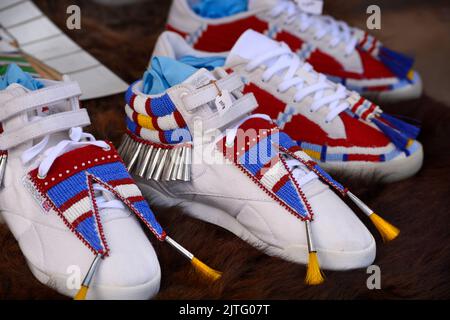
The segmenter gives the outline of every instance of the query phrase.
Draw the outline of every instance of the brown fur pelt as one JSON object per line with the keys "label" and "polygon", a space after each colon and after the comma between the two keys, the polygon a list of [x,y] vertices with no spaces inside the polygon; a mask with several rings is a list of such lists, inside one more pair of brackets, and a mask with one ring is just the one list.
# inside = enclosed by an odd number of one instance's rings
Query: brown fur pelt
{"label": "brown fur pelt", "polygon": [[[161,290],[157,299],[378,299],[395,298],[409,299],[430,298],[441,299],[450,297],[450,112],[449,108],[425,96],[419,100],[383,107],[387,111],[416,118],[422,121],[422,132],[419,140],[425,145],[425,161],[422,170],[414,177],[397,183],[382,185],[375,182],[361,184],[345,177],[345,182],[375,210],[401,229],[399,239],[384,245],[366,218],[362,217],[378,240],[376,264],[381,268],[381,290],[368,290],[366,286],[367,277],[366,270],[357,270],[345,272],[326,272],[326,281],[322,286],[310,287],[304,285],[305,267],[263,254],[225,230],[184,216],[177,208],[164,212],[157,212],[158,218],[169,234],[210,265],[225,272],[222,279],[214,284],[207,284],[193,272],[189,264],[167,245],[151,240],[157,251],[162,270]],[[35,1],[49,16],[77,42],[125,80],[130,82],[142,76],[157,36],[163,29],[169,1],[150,1],[128,7],[110,8],[97,5],[89,1],[43,1]],[[64,298],[38,282],[30,272],[16,242],[5,225],[0,225],[0,299],[59,299]],[[112,97],[85,102],[94,124],[90,129],[100,138],[106,138],[118,143],[123,132],[124,100],[122,94]],[[65,30],[66,7],[69,2],[79,4],[82,11],[82,29],[78,31]]]}

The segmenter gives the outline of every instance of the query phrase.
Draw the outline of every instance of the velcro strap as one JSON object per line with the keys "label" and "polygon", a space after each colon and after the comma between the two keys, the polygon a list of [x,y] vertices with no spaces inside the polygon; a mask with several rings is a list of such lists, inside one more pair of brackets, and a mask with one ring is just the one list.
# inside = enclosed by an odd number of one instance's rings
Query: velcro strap
{"label": "velcro strap", "polygon": [[0,150],[7,150],[17,146],[27,141],[41,137],[50,134],[67,130],[74,127],[82,127],[90,125],[90,120],[86,109],[79,109],[79,110],[64,112],[51,115],[37,121],[28,123],[25,127],[10,131],[3,132],[0,136]]}
{"label": "velcro strap", "polygon": [[183,102],[187,110],[191,111],[214,100],[221,93],[218,91],[226,90],[230,92],[234,91],[240,88],[244,85],[239,75],[234,73],[215,82],[199,88],[193,93],[188,95],[183,98]]}
{"label": "velcro strap", "polygon": [[258,104],[253,94],[249,93],[234,102],[231,108],[227,110],[225,114],[221,115],[217,113],[214,117],[208,119],[203,122],[204,130],[217,129],[221,128],[250,113],[257,108]]}
{"label": "velcro strap", "polygon": [[23,112],[41,107],[48,106],[60,101],[79,96],[81,95],[81,90],[77,82],[64,82],[59,84],[53,85],[45,88],[30,92],[25,95],[14,98],[10,100],[2,106],[0,106],[0,122],[10,118]]}

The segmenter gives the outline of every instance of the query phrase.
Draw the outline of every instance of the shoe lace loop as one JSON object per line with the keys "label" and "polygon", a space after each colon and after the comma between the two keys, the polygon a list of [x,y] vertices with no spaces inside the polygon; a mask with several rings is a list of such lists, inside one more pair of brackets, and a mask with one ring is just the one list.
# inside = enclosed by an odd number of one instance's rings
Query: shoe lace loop
{"label": "shoe lace loop", "polygon": [[[344,100],[349,94],[345,87],[340,84],[336,85],[327,80],[325,75],[317,73],[309,63],[302,62],[298,56],[293,53],[285,43],[282,43],[278,49],[259,55],[247,64],[246,71],[251,72],[260,66],[265,66],[267,67],[262,76],[262,81],[267,82],[275,75],[284,73],[282,80],[277,89],[279,92],[283,93],[293,87],[297,88],[294,98],[294,102],[299,102],[308,96],[313,95],[313,102],[310,108],[310,112],[314,112],[327,105],[329,110],[324,122],[330,122],[342,112],[350,107],[350,104]],[[309,83],[303,78],[296,75],[299,69],[309,74],[315,79],[314,83]],[[326,95],[326,91],[332,92]]]}
{"label": "shoe lace loop", "polygon": [[[88,145],[93,145],[105,149],[109,149],[110,147],[106,142],[96,140],[94,136],[88,133],[83,132],[82,128],[78,127],[70,128],[69,134],[70,140],[62,140],[56,145],[45,150],[50,139],[50,135],[46,135],[39,143],[26,150],[22,154],[21,159],[24,164],[28,163],[40,155],[38,169],[38,177],[44,178],[47,174],[56,159],[61,155],[69,151]],[[125,208],[121,201],[117,200],[111,192],[99,184],[94,182],[93,187],[95,195],[97,207],[100,209],[112,208],[119,209],[123,209]],[[43,117],[40,116],[36,116],[31,119],[31,121],[35,121]]]}
{"label": "shoe lace loop", "polygon": [[278,18],[282,13],[286,14],[286,18],[285,23],[289,25],[298,21],[300,31],[304,32],[312,27],[316,30],[315,34],[315,38],[319,40],[330,34],[330,40],[329,45],[334,48],[335,47],[342,43],[346,43],[345,52],[347,55],[352,54],[358,44],[358,40],[354,33],[352,28],[342,21],[337,21],[333,18],[329,16],[308,14],[300,10],[296,4],[292,1],[280,0],[273,8],[270,13],[271,17]]}

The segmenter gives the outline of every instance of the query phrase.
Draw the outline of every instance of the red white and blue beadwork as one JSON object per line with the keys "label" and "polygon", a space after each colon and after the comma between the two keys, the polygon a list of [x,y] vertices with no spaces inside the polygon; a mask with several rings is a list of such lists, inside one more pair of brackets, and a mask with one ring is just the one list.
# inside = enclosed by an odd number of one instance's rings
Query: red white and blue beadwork
{"label": "red white and blue beadwork", "polygon": [[[219,225],[258,247],[270,248],[272,254],[297,262],[308,263],[307,283],[316,284],[321,282],[321,277],[311,280],[309,275],[314,271],[320,274],[317,258],[317,252],[312,235],[313,229],[319,230],[316,237],[328,237],[320,229],[330,216],[335,218],[342,227],[346,227],[346,221],[354,221],[353,214],[325,184],[329,185],[342,196],[351,195],[346,189],[323,170],[285,133],[281,131],[268,115],[252,113],[258,107],[252,93],[243,94],[243,83],[241,77],[232,76],[222,69],[213,74],[203,69],[195,71],[188,80],[167,88],[158,95],[145,95],[139,91],[141,81],[132,87],[126,97],[127,105],[133,104],[132,113],[127,112],[128,133],[120,148],[126,164],[136,175],[159,181],[150,182],[139,178],[138,183],[147,190],[155,190],[155,194],[149,199],[163,207],[170,207],[182,202],[186,213],[198,219]],[[160,97],[182,97],[182,99],[167,100],[174,108],[158,115],[162,116],[179,111],[184,117],[184,121],[190,130],[195,130],[195,119],[201,119],[208,130],[196,132],[192,137],[203,144],[192,143],[192,151],[195,164],[192,168],[195,178],[190,181],[173,183],[172,172],[177,172],[179,167],[173,165],[180,157],[180,153],[171,153],[170,161],[166,162],[168,141],[162,146],[161,141],[143,137],[141,128],[154,126],[148,117],[155,117],[155,112],[144,112],[143,106],[150,105]],[[218,103],[223,94],[233,95],[234,99],[223,111]],[[286,233],[292,234],[296,240],[286,240],[287,247],[294,248],[295,254],[283,249],[284,243],[279,239],[284,239]],[[297,247],[308,248],[308,260],[297,256]],[[165,179],[155,179],[155,171],[157,178],[163,170]],[[206,79],[205,83],[199,84],[198,79]],[[297,237],[303,230],[305,237]],[[367,208],[366,215],[374,214]],[[304,229],[297,229],[299,222]],[[362,234],[368,232],[362,227]],[[301,244],[293,246],[293,241]],[[210,77],[204,77],[206,72]],[[336,212],[330,213],[336,207]],[[284,223],[290,223],[289,228]]]}
{"label": "red white and blue beadwork", "polygon": [[182,180],[186,181],[190,179],[190,169],[192,141],[191,134],[182,116],[167,93],[159,95],[144,95],[138,87],[138,81],[130,86],[125,95],[126,104],[125,108],[127,132],[119,150],[127,164],[127,169],[141,177],[156,180]]}
{"label": "red white and blue beadwork", "polygon": [[[305,195],[297,181],[293,176],[292,169],[286,164],[285,155],[289,155],[301,163],[334,189],[341,195],[345,196],[347,191],[340,183],[335,180],[308,156],[304,152],[287,134],[282,131],[273,123],[260,118],[246,120],[240,127],[241,133],[245,133],[245,137],[236,136],[232,144],[228,146],[225,138],[217,142],[217,147],[231,163],[233,163],[262,189],[282,206],[301,220],[311,221],[314,215]],[[255,132],[254,137],[247,132]]]}
{"label": "red white and blue beadwork", "polygon": [[37,196],[42,208],[47,211],[54,210],[71,231],[75,233],[79,239],[95,253],[103,255],[108,255],[108,247],[103,233],[102,226],[94,194],[93,184],[99,184],[120,199],[152,232],[160,241],[164,240],[165,233],[157,221],[147,203],[125,167],[120,157],[112,145],[110,143],[110,148],[106,150],[95,146],[87,146],[67,152],[56,159],[53,164],[51,169],[45,177],[39,177],[37,168],[28,173],[27,178],[30,186],[35,189],[33,193]]}
{"label": "red white and blue beadwork", "polygon": [[273,40],[250,29],[242,34],[229,53],[223,53],[212,57],[209,53],[192,49],[181,36],[172,32],[165,32],[159,37],[153,56],[170,57],[190,67],[205,68],[218,72],[225,70],[230,74],[238,74],[244,82],[244,93],[253,93],[259,105],[252,114],[266,114],[302,148],[305,152],[326,169],[352,176],[379,178],[385,181],[396,181],[413,175],[421,168],[423,156],[423,147],[417,139],[420,130],[412,120],[387,114],[376,104],[339,84],[332,83],[322,74],[315,71],[312,66],[298,58],[287,45]]}
{"label": "red white and blue beadwork", "polygon": [[371,35],[359,29],[350,27],[342,21],[337,21],[328,16],[317,16],[308,14],[297,9],[294,1],[286,1],[282,0],[265,2],[254,1],[249,3],[247,10],[228,16],[213,19],[203,17],[192,10],[192,6],[188,0],[175,0],[166,26],[168,30],[176,32],[185,38],[192,47],[199,50],[218,53],[230,50],[238,39],[246,30],[251,29],[264,34],[275,40],[285,42],[301,59],[311,63],[318,72],[325,74],[332,80],[360,93],[370,93],[391,92],[405,90],[411,90],[409,96],[415,97],[421,94],[421,81],[419,75],[412,68],[414,63],[413,59],[405,55],[389,49]]}
{"label": "red white and blue beadwork", "polygon": [[302,220],[313,220],[313,213],[309,204],[301,188],[293,177],[291,172],[284,159],[277,144],[284,139],[289,139],[284,133],[280,133],[279,129],[272,123],[259,119],[250,119],[240,126],[241,132],[247,132],[247,130],[255,130],[256,135],[247,139],[242,139],[237,135],[231,146],[227,146],[225,137],[217,143],[217,147],[221,150],[226,158],[233,163],[262,189],[282,206],[291,213]]}
{"label": "red white and blue beadwork", "polygon": [[360,161],[369,162],[385,162],[395,159],[404,153],[408,156],[416,152],[420,147],[416,139],[419,133],[419,128],[384,112],[375,104],[362,97],[357,100],[349,101],[351,104],[350,108],[338,116],[343,124],[346,132],[346,139],[337,139],[329,136],[322,124],[313,121],[295,110],[291,105],[287,104],[254,83],[247,83],[245,91],[254,93],[259,102],[259,108],[254,112],[267,114],[276,121],[277,125],[291,136],[306,153],[316,160],[323,163],[356,162]]}

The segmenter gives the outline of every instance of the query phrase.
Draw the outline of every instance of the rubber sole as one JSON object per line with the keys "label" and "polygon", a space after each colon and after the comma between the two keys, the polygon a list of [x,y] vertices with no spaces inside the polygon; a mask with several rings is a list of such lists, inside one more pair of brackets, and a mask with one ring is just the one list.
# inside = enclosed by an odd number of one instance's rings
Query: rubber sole
{"label": "rubber sole", "polygon": [[413,154],[406,158],[399,160],[394,160],[387,162],[370,162],[360,161],[338,162],[334,163],[330,162],[318,162],[321,167],[331,174],[338,174],[362,180],[373,180],[385,183],[390,183],[402,180],[411,177],[419,171],[423,163],[423,148],[421,144],[419,149]]}
{"label": "rubber sole", "polygon": [[414,84],[404,87],[392,90],[386,91],[372,91],[364,92],[363,95],[371,100],[375,101],[379,103],[394,103],[402,101],[416,99],[420,97],[422,93],[423,89],[421,78],[417,74],[418,80]]}
{"label": "rubber sole", "polygon": [[[86,299],[89,300],[147,300],[153,297],[158,293],[160,284],[161,274],[159,269],[158,274],[148,282],[140,285],[127,287],[112,286],[96,285],[94,282],[89,289]],[[61,294],[66,296],[73,297],[77,292],[76,288],[72,290],[59,287],[55,283],[66,283],[67,277],[56,275],[50,276],[27,260],[27,263],[31,271],[38,281],[47,286],[57,291]]]}
{"label": "rubber sole", "polygon": [[[271,256],[276,256],[286,260],[304,265],[308,263],[308,248],[306,243],[303,245],[297,245],[284,248],[274,246],[263,241],[251,232],[236,219],[226,212],[220,209],[197,202],[178,199],[168,196],[146,184],[137,182],[147,200],[154,206],[160,209],[166,209],[172,207],[178,207],[185,213],[190,216],[205,222],[213,224],[229,231],[251,245]],[[323,269],[340,271],[365,267],[373,262],[374,258],[374,252],[375,242],[370,246],[360,251],[350,252],[334,251],[319,249],[318,254],[321,265]],[[360,265],[348,264],[350,258],[360,261]]]}

